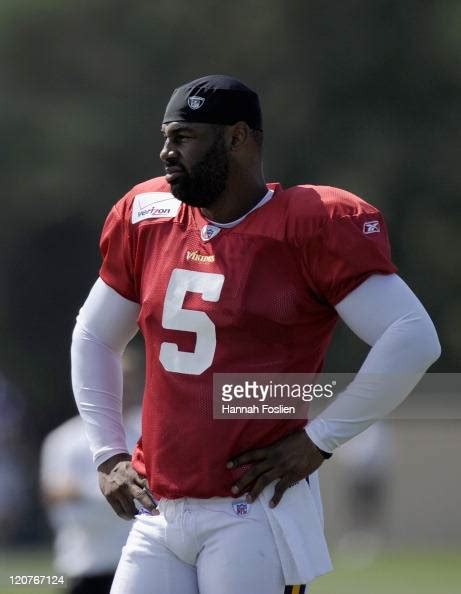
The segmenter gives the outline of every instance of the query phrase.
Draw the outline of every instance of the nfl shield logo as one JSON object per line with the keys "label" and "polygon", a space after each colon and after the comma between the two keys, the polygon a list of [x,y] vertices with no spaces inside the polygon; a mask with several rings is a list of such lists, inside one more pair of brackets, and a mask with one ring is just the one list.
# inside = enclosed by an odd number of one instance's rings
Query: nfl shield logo
{"label": "nfl shield logo", "polygon": [[201,233],[201,239],[204,241],[208,241],[212,239],[214,237],[220,232],[221,228],[213,225],[207,225],[209,224],[202,226]]}
{"label": "nfl shield logo", "polygon": [[188,98],[188,103],[189,107],[193,110],[196,110],[201,108],[205,101],[205,99],[201,97],[197,96],[192,96]]}
{"label": "nfl shield logo", "polygon": [[241,502],[233,502],[232,505],[234,511],[237,516],[247,516],[250,510],[250,505],[249,503],[240,501]]}

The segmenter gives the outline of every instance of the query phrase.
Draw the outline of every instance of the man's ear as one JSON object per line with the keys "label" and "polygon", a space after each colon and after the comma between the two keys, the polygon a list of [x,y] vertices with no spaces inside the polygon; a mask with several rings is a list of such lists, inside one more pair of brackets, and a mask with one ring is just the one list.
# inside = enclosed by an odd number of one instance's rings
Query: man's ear
{"label": "man's ear", "polygon": [[230,146],[231,150],[237,150],[246,143],[249,137],[250,133],[250,128],[246,122],[241,121],[231,126],[230,135]]}

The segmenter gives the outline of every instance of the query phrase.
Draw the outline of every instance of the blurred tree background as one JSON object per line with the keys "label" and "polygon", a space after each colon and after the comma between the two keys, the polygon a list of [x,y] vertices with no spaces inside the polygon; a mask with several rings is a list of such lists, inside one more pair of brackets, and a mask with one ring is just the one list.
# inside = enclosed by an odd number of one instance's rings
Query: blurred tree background
{"label": "blurred tree background", "polygon": [[[388,222],[395,260],[402,275],[426,304],[440,332],[444,353],[433,371],[458,372],[461,355],[460,199],[461,113],[461,4],[456,0],[372,0],[316,2],[272,0],[222,3],[206,0],[196,3],[139,0],[131,3],[120,0],[65,2],[58,0],[2,0],[0,4],[0,59],[2,226],[0,313],[1,336],[0,369],[24,394],[28,412],[27,441],[38,446],[44,434],[75,411],[69,380],[69,341],[76,313],[96,277],[99,263],[98,237],[105,216],[112,204],[138,181],[163,174],[158,155],[161,146],[160,125],[163,109],[175,85],[208,73],[231,73],[259,91],[265,118],[265,169],[267,178],[284,184],[316,183],[343,187],[380,206]],[[364,351],[356,339],[340,329],[341,341],[337,341],[327,364],[332,371],[354,371]]]}

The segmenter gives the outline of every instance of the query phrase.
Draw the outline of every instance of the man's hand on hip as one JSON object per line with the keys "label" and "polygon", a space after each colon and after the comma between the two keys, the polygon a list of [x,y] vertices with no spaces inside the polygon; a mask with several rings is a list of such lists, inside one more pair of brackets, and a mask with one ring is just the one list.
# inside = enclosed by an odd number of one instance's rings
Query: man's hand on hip
{"label": "man's hand on hip", "polygon": [[[270,505],[274,507],[279,503],[284,493],[288,488],[306,477],[320,467],[323,462],[324,458],[317,447],[307,435],[306,431],[302,430],[291,434],[286,437],[267,447],[249,451],[238,456],[228,463],[227,468],[234,468],[245,465],[252,466],[235,484],[231,489],[234,495],[248,491],[247,500],[254,501],[267,485],[278,479]],[[247,491],[251,484],[251,489]]]}
{"label": "man's hand on hip", "polygon": [[134,469],[131,463],[131,457],[127,454],[117,454],[112,457],[103,463],[98,467],[99,483],[102,492],[118,516],[127,520],[132,520],[137,511],[134,501],[135,499],[153,515],[157,515],[156,509],[156,505],[149,490],[147,480],[138,474]]}

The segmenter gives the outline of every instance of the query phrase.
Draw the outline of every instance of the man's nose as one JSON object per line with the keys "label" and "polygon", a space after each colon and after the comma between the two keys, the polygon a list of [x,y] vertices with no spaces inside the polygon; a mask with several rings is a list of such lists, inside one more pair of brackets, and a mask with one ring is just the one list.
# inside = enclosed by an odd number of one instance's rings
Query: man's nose
{"label": "man's nose", "polygon": [[167,138],[160,152],[160,160],[164,162],[170,161],[175,159],[177,158],[177,154],[174,148],[171,144]]}

